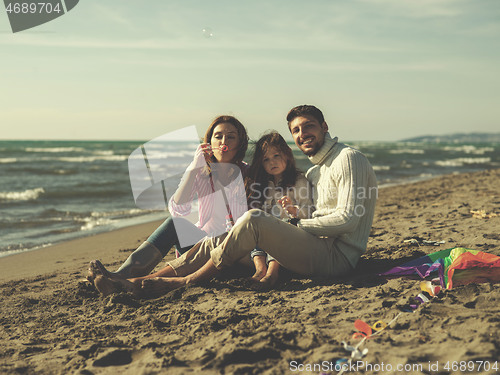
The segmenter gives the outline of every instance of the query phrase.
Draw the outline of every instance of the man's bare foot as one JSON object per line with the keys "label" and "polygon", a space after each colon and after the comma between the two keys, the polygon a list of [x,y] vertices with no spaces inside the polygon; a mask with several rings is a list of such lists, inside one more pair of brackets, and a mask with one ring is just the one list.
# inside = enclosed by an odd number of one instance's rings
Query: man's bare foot
{"label": "man's bare foot", "polygon": [[113,293],[123,292],[127,292],[132,293],[137,296],[140,295],[140,287],[133,283],[125,279],[114,279],[106,277],[102,275],[97,275],[93,280],[94,285],[101,295],[106,296]]}
{"label": "man's bare foot", "polygon": [[261,279],[265,277],[267,269],[263,269],[265,270],[256,271],[254,275],[252,277],[251,275],[250,281],[257,283],[261,281]]}
{"label": "man's bare foot", "polygon": [[268,287],[273,287],[276,283],[278,279],[278,275],[277,273],[275,274],[271,274],[273,275],[266,274],[266,276],[260,280],[260,283],[263,284],[270,286]]}
{"label": "man's bare foot", "polygon": [[255,284],[254,289],[262,291],[263,290],[268,290],[272,288],[276,283],[279,277],[279,264],[275,261],[271,261],[268,268],[265,276],[259,280],[259,282]]}
{"label": "man's bare foot", "polygon": [[159,296],[165,294],[169,291],[177,289],[187,284],[187,281],[185,277],[156,277],[142,280],[141,292],[145,295],[155,296]]}
{"label": "man's bare foot", "polygon": [[253,257],[253,260],[256,270],[255,274],[249,279],[251,281],[257,283],[265,276],[268,270],[268,268],[266,262],[266,256],[265,256],[258,255]]}
{"label": "man's bare foot", "polygon": [[262,278],[259,282],[255,283],[252,285],[252,289],[258,291],[266,291],[272,289],[272,288],[276,283],[278,278],[277,277],[275,278],[271,276],[266,276]]}

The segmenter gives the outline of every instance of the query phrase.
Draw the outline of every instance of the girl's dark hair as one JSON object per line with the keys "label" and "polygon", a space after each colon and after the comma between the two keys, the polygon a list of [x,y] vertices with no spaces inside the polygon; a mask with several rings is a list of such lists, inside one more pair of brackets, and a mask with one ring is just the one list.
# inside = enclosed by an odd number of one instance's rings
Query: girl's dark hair
{"label": "girl's dark hair", "polygon": [[[225,115],[216,117],[208,128],[205,134],[203,141],[205,143],[211,143],[211,139],[216,126],[222,123],[228,123],[232,125],[236,128],[238,135],[238,150],[233,161],[234,163],[240,165],[244,157],[248,147],[248,137],[246,129],[240,121],[233,116]],[[213,162],[217,162],[215,156],[212,156],[211,161]]]}
{"label": "girl's dark hair", "polygon": [[263,162],[264,156],[270,147],[274,147],[279,151],[284,154],[286,161],[286,168],[282,176],[279,186],[283,188],[293,187],[295,185],[299,172],[296,167],[295,160],[291,149],[288,145],[285,140],[278,132],[273,131],[264,135],[255,143],[252,161],[245,182],[247,196],[249,203],[257,201],[261,206],[265,200],[263,192],[273,177],[266,172],[263,167]]}

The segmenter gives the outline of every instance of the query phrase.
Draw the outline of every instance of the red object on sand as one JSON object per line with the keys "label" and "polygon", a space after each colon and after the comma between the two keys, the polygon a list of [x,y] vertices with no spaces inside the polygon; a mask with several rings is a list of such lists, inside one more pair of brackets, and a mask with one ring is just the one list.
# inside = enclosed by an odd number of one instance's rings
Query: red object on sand
{"label": "red object on sand", "polygon": [[372,328],[365,322],[361,320],[356,320],[354,323],[355,328],[359,331],[352,335],[353,339],[357,339],[367,337],[365,338],[369,338],[372,334]]}

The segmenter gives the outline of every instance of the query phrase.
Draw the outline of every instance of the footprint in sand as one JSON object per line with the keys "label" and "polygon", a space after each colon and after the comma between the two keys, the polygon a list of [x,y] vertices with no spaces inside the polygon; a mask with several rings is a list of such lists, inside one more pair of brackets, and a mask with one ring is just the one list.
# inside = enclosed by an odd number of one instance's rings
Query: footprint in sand
{"label": "footprint in sand", "polygon": [[115,366],[119,366],[128,364],[132,362],[132,356],[130,351],[121,349],[117,350],[113,349],[113,350],[105,352],[101,357],[94,361],[93,366],[100,367]]}

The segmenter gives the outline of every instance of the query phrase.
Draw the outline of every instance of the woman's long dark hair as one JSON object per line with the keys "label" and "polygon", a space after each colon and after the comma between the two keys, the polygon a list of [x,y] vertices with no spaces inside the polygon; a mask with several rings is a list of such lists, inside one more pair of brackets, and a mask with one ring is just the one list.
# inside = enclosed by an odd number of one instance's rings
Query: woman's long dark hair
{"label": "woman's long dark hair", "polygon": [[299,172],[296,167],[295,160],[291,149],[288,145],[285,140],[278,132],[273,131],[264,135],[255,143],[253,156],[251,165],[245,182],[245,186],[248,200],[252,208],[255,208],[255,201],[260,208],[264,203],[265,199],[263,192],[273,178],[273,176],[267,173],[263,167],[263,162],[264,156],[270,147],[274,147],[283,154],[286,160],[286,167],[278,186],[285,188],[293,187],[296,183]]}

